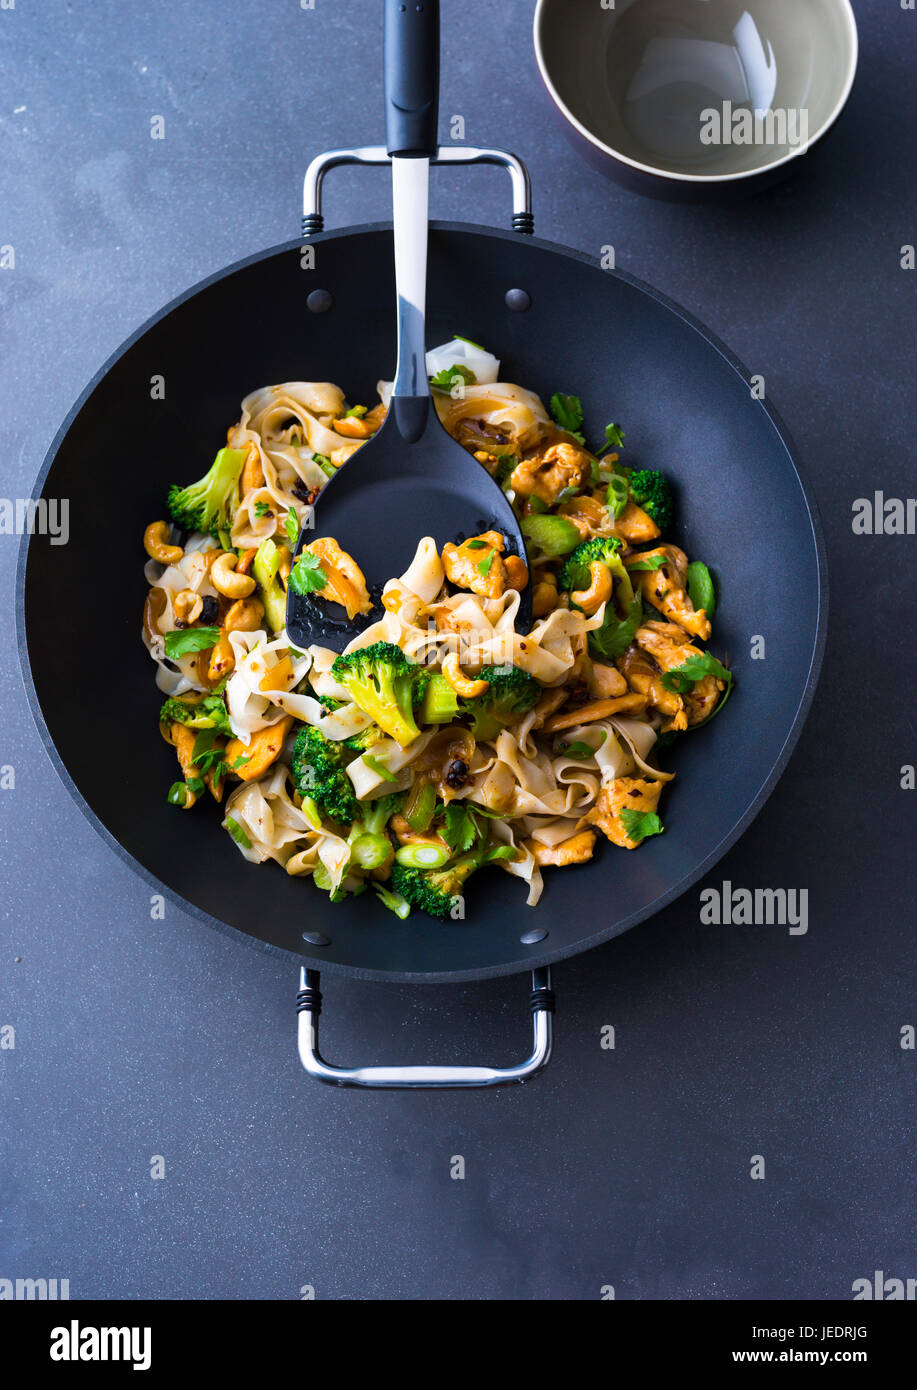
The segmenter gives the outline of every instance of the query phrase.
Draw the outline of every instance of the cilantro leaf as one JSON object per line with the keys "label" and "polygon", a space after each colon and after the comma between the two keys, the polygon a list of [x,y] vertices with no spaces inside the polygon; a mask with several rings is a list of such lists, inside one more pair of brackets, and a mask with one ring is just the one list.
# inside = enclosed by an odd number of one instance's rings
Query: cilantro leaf
{"label": "cilantro leaf", "polygon": [[442,369],[430,378],[431,387],[447,392],[452,390],[456,378],[460,379],[467,385],[475,385],[477,380],[474,370],[459,364],[454,364],[450,367]]}
{"label": "cilantro leaf", "polygon": [[611,604],[607,605],[605,616],[601,627],[589,634],[588,645],[591,654],[602,659],[614,661],[624,653],[634,640],[637,631],[643,620],[643,608],[641,599],[638,595],[634,600],[624,620],[619,619]]}
{"label": "cilantro leaf", "polygon": [[263,500],[259,500],[254,505],[254,513],[257,518],[262,518],[267,515],[271,514],[271,509],[269,504]]}
{"label": "cilantro leaf", "polygon": [[223,745],[215,745],[218,734],[217,729],[203,729],[198,734],[195,740],[192,751],[192,763],[202,775],[208,772],[212,773],[216,781],[222,777],[221,766],[226,766],[222,761]]}
{"label": "cilantro leaf", "polygon": [[682,664],[663,673],[660,679],[664,688],[672,692],[682,695],[689,693],[695,683],[707,676],[711,675],[731,685],[733,678],[732,673],[707,651],[705,653],[689,656]]}
{"label": "cilantro leaf", "polygon": [[327,586],[328,580],[327,574],[322,570],[319,557],[307,549],[303,549],[295,563],[288,578],[288,586],[301,597],[321,591]]}
{"label": "cilantro leaf", "polygon": [[488,556],[476,564],[476,568],[479,574],[485,578],[488,576],[494,560],[495,551],[491,550]]}
{"label": "cilantro leaf", "polygon": [[664,829],[658,814],[652,812],[640,811],[625,807],[620,811],[619,816],[622,826],[628,838],[639,843],[650,836],[662,833]]}
{"label": "cilantro leaf", "polygon": [[610,449],[623,447],[625,435],[618,425],[614,423],[609,423],[605,428],[606,443],[597,451],[597,457],[600,457]]}
{"label": "cilantro leaf", "polygon": [[584,437],[581,432],[583,423],[583,413],[581,401],[578,397],[557,392],[552,396],[550,402],[550,412],[553,418],[558,425],[577,439],[580,444],[584,443]]}
{"label": "cilantro leaf", "polygon": [[174,660],[185,655],[212,648],[219,639],[220,631],[219,627],[196,627],[198,628],[177,629],[165,634],[164,648],[167,659]]}
{"label": "cilantro leaf", "polygon": [[448,803],[445,809],[445,825],[442,835],[454,853],[463,853],[473,846],[479,834],[478,824],[473,811],[461,802],[457,801]]}
{"label": "cilantro leaf", "polygon": [[561,752],[564,756],[578,760],[584,760],[594,757],[599,748],[603,745],[607,737],[607,733],[603,729],[598,747],[594,749],[590,743],[579,740],[561,746]]}

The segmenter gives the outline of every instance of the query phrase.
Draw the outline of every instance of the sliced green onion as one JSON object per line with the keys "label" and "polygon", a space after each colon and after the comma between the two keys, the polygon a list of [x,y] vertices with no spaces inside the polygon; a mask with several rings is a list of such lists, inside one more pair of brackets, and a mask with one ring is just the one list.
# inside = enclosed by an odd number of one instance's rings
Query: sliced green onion
{"label": "sliced green onion", "polygon": [[434,869],[443,867],[448,861],[451,856],[451,851],[445,846],[432,841],[410,843],[402,846],[396,851],[395,858],[398,863],[406,867],[421,869]]}
{"label": "sliced green onion", "polygon": [[246,849],[252,849],[251,841],[239,823],[231,817],[226,817],[223,823],[224,827],[228,832],[237,844]]}
{"label": "sliced green onion", "polygon": [[618,474],[613,474],[609,479],[606,497],[606,505],[616,519],[621,516],[629,501],[629,489],[625,478]]}
{"label": "sliced green onion", "polygon": [[297,515],[294,509],[291,508],[286,514],[285,523],[285,528],[286,534],[290,542],[291,548],[295,549],[298,540],[299,532],[299,524]]}
{"label": "sliced green onion", "polygon": [[535,546],[540,552],[549,557],[554,558],[566,555],[573,551],[582,539],[579,531],[575,524],[566,517],[554,515],[531,515],[522,519],[521,528],[526,540]]}
{"label": "sliced green onion", "polygon": [[351,861],[360,868],[367,871],[378,869],[391,862],[393,855],[392,845],[387,836],[367,833],[357,835],[351,846]]}
{"label": "sliced green onion", "polygon": [[396,782],[398,779],[397,775],[393,773],[374,756],[365,752],[362,756],[364,764],[374,773],[389,782]]}
{"label": "sliced green onion", "polygon": [[167,794],[167,803],[179,806],[183,808],[187,805],[189,798],[189,790],[185,782],[181,781],[172,784]]}
{"label": "sliced green onion", "polygon": [[410,914],[411,910],[410,904],[401,895],[386,888],[377,882],[374,886],[377,894],[382,904],[402,920],[407,918]]}

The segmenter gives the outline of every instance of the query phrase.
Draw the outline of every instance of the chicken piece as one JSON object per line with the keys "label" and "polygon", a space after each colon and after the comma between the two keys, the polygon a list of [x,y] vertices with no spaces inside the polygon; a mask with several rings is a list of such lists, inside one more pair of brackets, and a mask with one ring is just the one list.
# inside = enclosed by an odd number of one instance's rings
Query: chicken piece
{"label": "chicken piece", "polygon": [[586,677],[589,694],[596,698],[612,698],[624,694],[627,689],[627,681],[620,671],[613,666],[596,662],[592,662],[586,672]]}
{"label": "chicken piece", "polygon": [[588,495],[584,495],[569,499],[558,506],[557,513],[572,521],[579,531],[583,539],[590,539],[596,536],[611,536],[615,534],[612,514],[602,501]]}
{"label": "chicken piece", "polygon": [[634,849],[642,842],[631,839],[626,832],[620,818],[621,811],[625,809],[652,813],[657,811],[662,783],[645,778],[619,777],[612,784],[601,791],[593,808],[586,817],[587,822],[596,824],[609,840],[623,848]]}
{"label": "chicken piece", "polygon": [[[186,784],[192,779],[201,779],[201,771],[193,761],[193,750],[199,732],[175,720],[168,728],[167,740],[175,746],[180,767]],[[211,794],[218,802],[222,799],[223,789],[222,777],[215,782],[212,770],[203,774],[203,780]],[[198,793],[193,792],[187,784],[183,809],[190,809],[198,799]],[[214,747],[221,747],[220,740],[214,740]]]}
{"label": "chicken piece", "polygon": [[226,744],[225,759],[231,772],[243,781],[252,781],[261,776],[276,760],[279,755],[285,738],[293,722],[293,716],[286,715],[277,722],[252,734],[248,745],[235,738]]}
{"label": "chicken piece", "polygon": [[416,843],[435,844],[447,850],[451,848],[441,836],[431,829],[426,831],[414,831],[405,817],[401,813],[397,813],[389,820],[389,827],[394,834],[399,846],[403,846]]}
{"label": "chicken piece", "polygon": [[664,731],[682,731],[687,728],[687,718],[682,697],[665,689],[661,682],[658,669],[639,649],[636,645],[632,644],[619,661],[620,670],[632,689],[646,696],[648,703],[670,718],[670,722],[664,727]]}
{"label": "chicken piece", "polygon": [[682,664],[688,656],[701,654],[698,648],[693,646],[687,633],[675,623],[652,620],[645,623],[638,629],[635,638],[636,643],[653,657],[660,668],[665,671]]}
{"label": "chicken piece", "polygon": [[[691,643],[684,631],[677,624],[652,621],[643,625],[637,632],[635,641],[645,651],[649,652],[663,670],[669,670],[682,664],[691,656],[701,657],[703,653]],[[688,727],[702,722],[711,715],[725,688],[725,682],[712,675],[701,677],[683,698]]]}
{"label": "chicken piece", "polygon": [[510,476],[510,485],[517,494],[524,497],[536,496],[549,506],[554,505],[561,493],[568,487],[580,488],[588,475],[590,466],[590,455],[572,443],[562,442],[551,446],[545,452],[521,461]]}
{"label": "chicken piece", "polygon": [[545,733],[555,733],[580,724],[584,724],[607,718],[617,714],[635,714],[644,711],[648,703],[644,696],[636,693],[629,693],[618,697],[592,701],[556,715],[545,721],[543,728]]}
{"label": "chicken piece", "polygon": [[711,632],[711,624],[704,609],[696,611],[685,589],[686,557],[677,547],[665,545],[650,551],[641,552],[641,560],[656,555],[664,555],[666,562],[656,571],[632,571],[632,576],[648,602],[672,622],[676,623],[687,632],[703,640],[707,640]]}
{"label": "chicken piece", "polygon": [[661,535],[660,529],[651,516],[630,499],[619,517],[614,521],[614,531],[631,545],[655,540]]}
{"label": "chicken piece", "polygon": [[546,720],[558,710],[569,697],[570,692],[566,687],[546,689],[534,707],[531,729],[534,731],[542,728]]}
{"label": "chicken piece", "polygon": [[552,846],[547,845],[531,840],[524,842],[524,847],[532,853],[539,867],[552,866],[560,867],[585,863],[592,859],[597,832],[587,829],[578,832],[566,840]]}
{"label": "chicken piece", "polygon": [[350,555],[343,551],[334,538],[324,537],[311,542],[303,548],[318,557],[327,581],[324,587],[316,592],[320,598],[340,604],[345,608],[349,621],[358,615],[370,612],[373,605],[369,596],[365,578],[361,569]]}
{"label": "chicken piece", "polygon": [[488,531],[478,536],[472,537],[458,545],[448,542],[443,546],[442,561],[447,578],[458,588],[468,590],[488,599],[500,598],[508,587],[517,587],[509,584],[510,577],[503,556],[505,545],[503,536],[498,531]]}

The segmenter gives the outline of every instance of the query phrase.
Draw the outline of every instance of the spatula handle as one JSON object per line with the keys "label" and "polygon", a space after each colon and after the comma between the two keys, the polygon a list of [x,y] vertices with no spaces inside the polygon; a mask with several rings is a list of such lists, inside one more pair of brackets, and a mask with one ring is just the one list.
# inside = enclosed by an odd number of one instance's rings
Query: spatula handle
{"label": "spatula handle", "polygon": [[433,157],[437,147],[439,69],[439,0],[385,0],[384,39],[384,71],[387,151],[391,155]]}

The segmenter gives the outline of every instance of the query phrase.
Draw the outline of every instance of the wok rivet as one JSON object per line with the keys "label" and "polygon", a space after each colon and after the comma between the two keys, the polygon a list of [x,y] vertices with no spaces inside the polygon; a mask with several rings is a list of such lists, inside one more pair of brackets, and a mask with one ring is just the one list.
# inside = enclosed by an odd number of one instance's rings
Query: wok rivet
{"label": "wok rivet", "polygon": [[524,933],[520,938],[520,942],[525,945],[536,944],[546,938],[549,934],[547,929],[543,928],[535,928]]}
{"label": "wok rivet", "polygon": [[302,939],[307,943],[317,947],[325,947],[331,944],[331,939],[319,932],[303,932]]}
{"label": "wok rivet", "polygon": [[516,312],[526,312],[531,306],[532,301],[530,295],[522,289],[514,288],[507,291],[505,298],[505,303],[510,310]]}
{"label": "wok rivet", "polygon": [[310,311],[314,313],[323,313],[328,311],[333,305],[333,295],[327,290],[319,289],[311,292],[307,298],[307,305]]}

